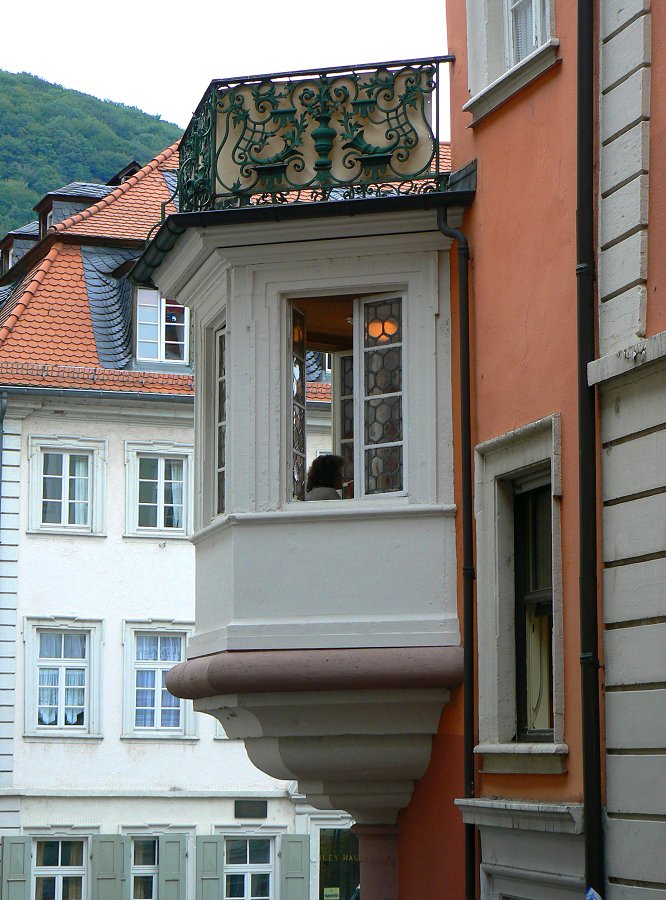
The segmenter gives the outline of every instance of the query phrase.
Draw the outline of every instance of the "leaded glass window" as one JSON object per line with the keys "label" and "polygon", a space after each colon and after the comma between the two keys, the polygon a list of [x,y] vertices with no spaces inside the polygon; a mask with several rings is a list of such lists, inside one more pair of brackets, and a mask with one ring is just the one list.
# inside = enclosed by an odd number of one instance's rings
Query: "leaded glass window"
{"label": "leaded glass window", "polygon": [[294,499],[305,500],[306,452],[306,322],[304,313],[293,305],[291,311],[291,402],[292,424],[292,495]]}
{"label": "leaded glass window", "polygon": [[227,397],[226,358],[226,334],[223,329],[216,333],[216,394],[215,413],[216,417],[215,436],[216,484],[216,511],[218,515],[224,513],[226,500],[226,419]]}

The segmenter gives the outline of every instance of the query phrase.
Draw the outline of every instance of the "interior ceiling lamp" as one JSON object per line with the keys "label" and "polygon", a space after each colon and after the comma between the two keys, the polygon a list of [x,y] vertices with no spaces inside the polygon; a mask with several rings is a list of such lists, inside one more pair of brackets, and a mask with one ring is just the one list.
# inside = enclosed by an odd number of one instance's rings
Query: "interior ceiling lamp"
{"label": "interior ceiling lamp", "polygon": [[389,341],[398,331],[399,325],[393,318],[388,318],[384,320],[376,319],[369,322],[367,326],[368,335],[379,343],[384,343]]}

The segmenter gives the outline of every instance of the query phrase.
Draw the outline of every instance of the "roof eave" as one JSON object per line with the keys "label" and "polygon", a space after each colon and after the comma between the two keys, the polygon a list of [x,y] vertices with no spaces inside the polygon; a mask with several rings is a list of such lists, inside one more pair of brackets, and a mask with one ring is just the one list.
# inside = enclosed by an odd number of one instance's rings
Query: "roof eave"
{"label": "roof eave", "polygon": [[465,184],[460,189],[414,194],[359,199],[258,206],[173,214],[166,219],[135,265],[129,276],[133,283],[139,285],[152,283],[152,275],[176,243],[177,238],[189,228],[195,227],[204,228],[217,226],[292,221],[313,218],[334,218],[383,213],[436,209],[442,207],[466,207],[473,203],[475,188]]}

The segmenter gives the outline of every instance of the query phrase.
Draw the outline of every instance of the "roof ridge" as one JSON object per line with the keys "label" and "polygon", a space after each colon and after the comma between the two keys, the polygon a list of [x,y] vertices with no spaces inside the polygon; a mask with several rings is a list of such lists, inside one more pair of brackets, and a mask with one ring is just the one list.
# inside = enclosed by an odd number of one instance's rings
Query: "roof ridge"
{"label": "roof ridge", "polygon": [[49,251],[37,267],[30,281],[23,291],[21,297],[29,295],[26,301],[21,300],[17,302],[14,311],[8,318],[5,324],[0,329],[0,344],[4,342],[13,329],[18,320],[27,307],[31,299],[33,299],[42,283],[49,271],[53,262],[59,254],[61,244],[55,244]]}
{"label": "roof ridge", "polygon": [[109,194],[96,203],[58,223],[48,230],[53,233],[60,233],[65,231],[70,227],[88,219],[124,195],[147,175],[158,169],[161,164],[172,157],[178,151],[180,139],[163,151]]}

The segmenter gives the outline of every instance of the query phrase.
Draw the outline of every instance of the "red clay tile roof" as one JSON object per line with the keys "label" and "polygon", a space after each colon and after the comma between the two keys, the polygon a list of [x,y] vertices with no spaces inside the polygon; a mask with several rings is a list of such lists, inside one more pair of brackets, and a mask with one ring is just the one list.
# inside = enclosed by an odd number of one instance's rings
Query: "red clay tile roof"
{"label": "red clay tile roof", "polygon": [[331,386],[329,383],[313,382],[306,382],[306,399],[310,401],[331,402]]}
{"label": "red clay tile roof", "polygon": [[6,385],[37,386],[51,388],[72,388],[97,390],[185,395],[192,395],[194,388],[194,376],[174,373],[161,373],[104,369],[98,366],[75,366],[6,361],[0,361],[0,383]]}
{"label": "red clay tile roof", "polygon": [[[0,310],[0,384],[167,394],[193,395],[194,381],[192,374],[162,373],[103,368],[99,361],[79,243],[56,241],[42,260],[18,283]],[[126,240],[145,240],[149,230],[161,219],[161,205],[169,199],[169,191],[162,171],[175,169],[179,163],[176,143],[94,205],[54,226],[49,232],[56,237],[61,234],[120,238]],[[172,204],[167,204],[167,212],[175,211]]]}
{"label": "red clay tile roof", "polygon": [[145,240],[150,230],[162,219],[162,204],[166,204],[166,214],[177,212],[173,203],[168,203],[170,193],[161,170],[178,169],[178,142],[176,142],[105,197],[86,209],[53,226],[54,233],[65,232],[70,235],[78,235]]}

